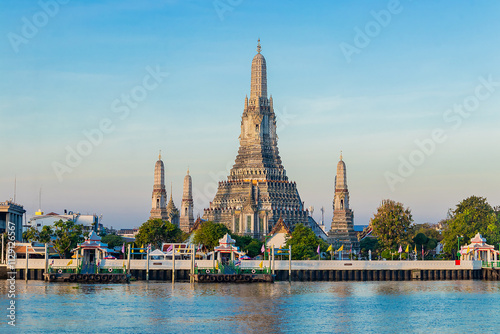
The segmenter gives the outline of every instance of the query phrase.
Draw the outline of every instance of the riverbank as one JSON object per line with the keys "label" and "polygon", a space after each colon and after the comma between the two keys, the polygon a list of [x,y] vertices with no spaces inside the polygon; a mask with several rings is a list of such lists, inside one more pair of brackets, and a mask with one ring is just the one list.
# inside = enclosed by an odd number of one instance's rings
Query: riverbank
{"label": "riverbank", "polygon": [[[17,282],[18,320],[17,329],[21,332],[49,333],[54,332],[128,332],[157,333],[159,328],[162,332],[179,333],[213,333],[217,332],[250,333],[300,333],[304,332],[343,333],[390,333],[399,332],[460,333],[474,331],[485,333],[497,333],[499,321],[495,315],[500,313],[500,282],[471,280],[467,281],[357,282],[304,282],[265,284],[194,284],[184,283],[168,284],[161,282],[132,282],[128,284],[107,285],[70,283],[66,284],[52,284],[41,281]],[[6,285],[0,285],[0,295],[5,299],[7,294]],[[1,322],[2,329],[6,328],[6,322]]]}
{"label": "riverbank", "polygon": [[[241,268],[257,268],[262,264],[262,268],[269,268],[272,273],[276,275],[276,281],[399,281],[422,280],[471,280],[475,279],[500,280],[500,268],[482,268],[482,261],[338,261],[265,261],[248,260],[241,262]],[[178,260],[174,263],[170,260],[150,260],[149,264],[144,260],[132,260],[128,263],[122,260],[103,260],[102,266],[122,267],[124,272],[130,272],[131,276],[137,280],[146,280],[171,281],[174,274],[174,281],[189,281],[189,275],[192,271],[191,260]],[[29,280],[42,280],[44,271],[45,259],[29,259],[27,274]],[[17,279],[25,279],[26,265],[25,259],[17,259],[16,264]],[[206,268],[214,268],[214,263],[210,260],[196,260],[195,265],[198,269]],[[55,260],[61,262],[55,264],[69,269],[76,268],[75,264],[68,264],[69,260]]]}

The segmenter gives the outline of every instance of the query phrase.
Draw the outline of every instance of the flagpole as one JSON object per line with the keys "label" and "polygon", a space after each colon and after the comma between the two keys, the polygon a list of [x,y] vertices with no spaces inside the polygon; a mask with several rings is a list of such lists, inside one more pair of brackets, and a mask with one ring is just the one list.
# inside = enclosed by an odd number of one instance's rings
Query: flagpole
{"label": "flagpole", "polygon": [[149,245],[147,248],[147,261],[146,276],[146,280],[149,281],[149,253],[150,255]]}
{"label": "flagpole", "polygon": [[289,283],[291,283],[292,270],[291,265],[291,257],[292,255],[291,256],[292,249],[290,244],[289,246]]}

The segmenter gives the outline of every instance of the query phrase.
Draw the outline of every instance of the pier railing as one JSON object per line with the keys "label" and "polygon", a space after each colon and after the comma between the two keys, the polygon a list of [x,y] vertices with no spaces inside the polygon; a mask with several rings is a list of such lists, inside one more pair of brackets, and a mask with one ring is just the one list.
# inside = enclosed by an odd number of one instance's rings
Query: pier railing
{"label": "pier railing", "polygon": [[[456,269],[467,270],[480,270],[483,266],[483,261],[467,261],[463,260],[458,264],[454,261],[367,261],[311,260],[303,261],[291,260],[291,270],[411,270],[415,269],[428,270],[452,270]],[[266,260],[242,260],[240,266],[241,270],[249,270],[259,268],[260,264],[263,263],[263,269],[272,268],[276,270],[289,270],[289,261],[285,260],[276,260],[273,262]],[[48,264],[52,267],[76,270],[76,260],[71,264],[69,259],[50,259]],[[161,269],[162,270],[168,270],[172,269],[172,260],[149,260],[149,270]],[[101,260],[100,268],[107,268],[111,267],[117,269],[126,267],[128,270],[128,265],[127,260]],[[130,270],[146,270],[148,266],[146,258],[141,260],[130,260]],[[29,269],[45,269],[45,259],[29,259]],[[175,270],[191,270],[191,260],[175,260]],[[195,265],[199,268],[213,268],[213,260],[196,260]],[[26,265],[26,259],[16,259],[16,268],[20,269],[24,269]],[[490,262],[484,265],[490,266],[500,267],[500,262]]]}
{"label": "pier railing", "polygon": [[486,261],[482,261],[482,267],[485,268],[500,268],[500,261],[494,261],[490,262]]}
{"label": "pier railing", "polygon": [[237,266],[231,263],[225,265],[219,264],[215,267],[211,266],[207,267],[196,266],[194,272],[196,274],[219,274],[217,273],[224,274],[271,274],[271,268],[262,266],[264,267],[260,268],[259,264],[256,268],[251,268],[247,266],[243,266],[239,265]]}

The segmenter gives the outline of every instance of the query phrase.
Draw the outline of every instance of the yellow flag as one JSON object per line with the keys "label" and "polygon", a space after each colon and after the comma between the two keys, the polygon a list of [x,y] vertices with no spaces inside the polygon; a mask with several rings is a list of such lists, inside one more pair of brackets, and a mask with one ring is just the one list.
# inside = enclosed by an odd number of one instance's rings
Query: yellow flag
{"label": "yellow flag", "polygon": [[343,245],[337,250],[338,252],[343,251],[343,246],[345,245]]}
{"label": "yellow flag", "polygon": [[415,244],[414,252],[417,253],[417,249]]}
{"label": "yellow flag", "polygon": [[144,252],[143,247],[144,249],[144,244],[143,244],[140,250],[141,254],[142,253]]}
{"label": "yellow flag", "polygon": [[73,260],[70,260],[67,265],[68,266],[72,264],[73,262]]}
{"label": "yellow flag", "polygon": [[333,251],[332,245],[330,245],[327,249],[326,251],[329,252]]}
{"label": "yellow flag", "polygon": [[127,267],[126,266],[125,261],[123,261],[123,268]]}
{"label": "yellow flag", "polygon": [[219,269],[218,264],[218,260],[216,263],[215,269],[218,270]]}
{"label": "yellow flag", "polygon": [[260,262],[259,266],[262,270],[263,266],[263,261],[261,261],[261,264]]}
{"label": "yellow flag", "polygon": [[469,248],[469,244],[467,247],[467,255],[469,253],[470,249]]}
{"label": "yellow flag", "polygon": [[407,245],[405,252],[405,253],[409,253],[409,245]]}

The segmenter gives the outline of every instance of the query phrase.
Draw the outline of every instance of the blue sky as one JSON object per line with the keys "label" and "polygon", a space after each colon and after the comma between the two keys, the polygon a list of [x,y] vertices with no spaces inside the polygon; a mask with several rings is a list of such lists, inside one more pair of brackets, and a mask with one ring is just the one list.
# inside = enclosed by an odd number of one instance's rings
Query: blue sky
{"label": "blue sky", "polygon": [[[296,181],[305,206],[314,206],[317,221],[323,205],[328,226],[332,216],[333,182],[340,149],[343,153],[356,224],[366,224],[384,198],[398,200],[411,208],[416,223],[435,222],[446,217],[447,210],[469,195],[486,196],[491,205],[500,205],[499,147],[500,65],[498,36],[500,3],[492,1],[373,1],[367,2],[311,1],[198,1],[58,1],[32,1],[3,1],[0,5],[0,158],[0,201],[13,197],[15,177],[17,181],[17,199],[32,215],[38,208],[38,192],[42,187],[42,208],[44,212],[68,210],[103,214],[103,224],[119,227],[137,227],[149,217],[154,164],[161,149],[166,168],[167,188],[172,181],[174,202],[180,207],[183,178],[188,166],[194,181],[195,213],[201,213],[215,193],[217,179],[224,179],[235,158],[245,95],[249,93],[251,63],[259,37],[268,67],[268,90],[273,96],[277,116],[280,154],[290,179]],[[66,160],[69,150],[87,152],[70,167]],[[131,107],[122,102],[124,95],[140,97]],[[86,134],[94,134],[95,143],[85,147]],[[59,178],[53,165],[67,167]],[[157,82],[149,76],[154,71],[162,73]],[[346,44],[357,50],[346,57]],[[95,135],[104,121],[106,133]],[[415,142],[428,143],[420,148]]]}

